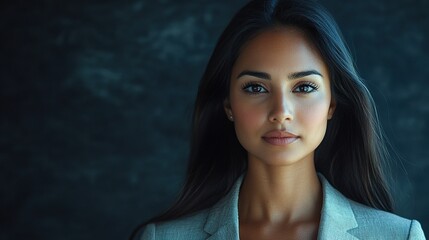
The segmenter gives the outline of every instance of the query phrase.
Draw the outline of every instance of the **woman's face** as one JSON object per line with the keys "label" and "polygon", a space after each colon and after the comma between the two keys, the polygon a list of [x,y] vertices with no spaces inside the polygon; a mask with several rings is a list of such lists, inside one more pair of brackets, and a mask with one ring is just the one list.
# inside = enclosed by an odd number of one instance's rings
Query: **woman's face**
{"label": "woman's face", "polygon": [[331,98],[329,74],[326,66],[317,50],[300,29],[289,27],[266,30],[246,43],[233,67],[231,78],[229,99],[225,100],[225,109],[229,119],[233,121],[237,137],[242,146],[246,149],[250,160],[257,160],[272,165],[289,165],[304,159],[313,161],[314,151],[321,142],[325,134],[328,120],[332,115],[335,108],[334,102]]}

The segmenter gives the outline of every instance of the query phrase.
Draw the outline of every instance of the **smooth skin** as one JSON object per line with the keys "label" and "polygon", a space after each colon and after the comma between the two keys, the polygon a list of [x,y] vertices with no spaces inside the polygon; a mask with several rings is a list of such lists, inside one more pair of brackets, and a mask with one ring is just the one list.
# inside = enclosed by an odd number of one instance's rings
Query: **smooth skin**
{"label": "smooth skin", "polygon": [[[246,240],[255,239],[317,239],[317,235],[322,204],[322,190],[314,165],[314,151],[321,142],[325,134],[328,120],[332,117],[335,109],[335,101],[331,99],[330,82],[328,69],[319,52],[300,29],[293,27],[278,27],[264,31],[250,40],[242,49],[232,71],[229,98],[225,100],[224,105],[227,116],[234,124],[238,140],[248,153],[248,170],[240,190],[239,199],[239,211],[240,239]],[[290,133],[297,136],[296,140],[288,144],[276,145],[265,141],[263,137],[269,132],[278,130]]]}

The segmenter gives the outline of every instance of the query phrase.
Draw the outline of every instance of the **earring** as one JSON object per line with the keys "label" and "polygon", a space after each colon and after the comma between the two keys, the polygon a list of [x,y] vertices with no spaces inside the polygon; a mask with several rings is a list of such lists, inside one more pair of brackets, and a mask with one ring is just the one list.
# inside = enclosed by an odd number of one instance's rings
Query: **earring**
{"label": "earring", "polygon": [[232,122],[233,120],[233,116],[231,115],[230,114],[229,118]]}

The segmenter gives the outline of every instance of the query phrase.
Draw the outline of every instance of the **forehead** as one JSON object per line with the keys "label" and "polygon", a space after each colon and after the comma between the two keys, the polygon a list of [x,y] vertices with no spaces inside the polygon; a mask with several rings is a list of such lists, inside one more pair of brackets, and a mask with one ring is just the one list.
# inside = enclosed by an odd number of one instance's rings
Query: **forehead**
{"label": "forehead", "polygon": [[238,58],[233,67],[233,76],[240,70],[246,69],[249,70],[261,70],[276,73],[283,73],[283,74],[311,69],[321,71],[324,76],[328,76],[327,72],[327,68],[318,50],[301,29],[294,27],[278,27],[261,32],[251,39],[242,47]]}

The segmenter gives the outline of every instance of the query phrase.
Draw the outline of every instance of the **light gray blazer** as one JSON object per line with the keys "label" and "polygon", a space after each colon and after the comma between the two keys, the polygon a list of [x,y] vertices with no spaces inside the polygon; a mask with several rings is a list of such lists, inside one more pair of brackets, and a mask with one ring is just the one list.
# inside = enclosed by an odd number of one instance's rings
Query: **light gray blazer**
{"label": "light gray blazer", "polygon": [[[323,203],[318,234],[318,239],[323,240],[343,240],[362,239],[366,240],[377,239],[387,239],[391,240],[402,239],[424,240],[425,236],[418,221],[405,219],[396,215],[369,207],[353,201],[347,198],[331,186],[327,180],[321,175],[319,175],[323,190]],[[179,219],[160,223],[147,225],[141,236],[141,240],[163,239],[170,240],[239,240],[238,209],[238,200],[239,192],[243,177],[240,177],[227,195],[212,207]]]}

